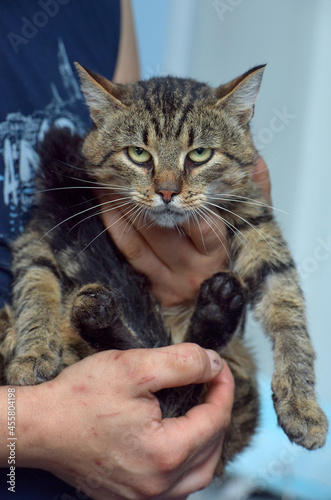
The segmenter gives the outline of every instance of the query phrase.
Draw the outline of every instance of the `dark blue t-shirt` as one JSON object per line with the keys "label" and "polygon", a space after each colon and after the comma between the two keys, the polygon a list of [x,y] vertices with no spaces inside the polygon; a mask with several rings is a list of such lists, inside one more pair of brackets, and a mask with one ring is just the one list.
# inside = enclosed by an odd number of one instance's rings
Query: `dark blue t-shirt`
{"label": "dark blue t-shirt", "polygon": [[1,29],[0,46],[0,305],[7,298],[10,281],[8,243],[22,230],[29,213],[33,197],[33,180],[38,161],[34,146],[52,124],[69,126],[83,133],[91,126],[88,111],[81,93],[73,62],[76,61],[108,78],[112,78],[118,53],[120,25],[120,9],[118,0],[18,0],[2,0],[0,11],[0,25]]}
{"label": "dark blue t-shirt", "polygon": [[[0,308],[10,295],[10,255],[8,245],[22,230],[28,217],[33,200],[34,185],[33,181],[39,160],[34,147],[49,127],[53,124],[68,126],[84,134],[91,124],[86,106],[80,90],[73,63],[76,61],[108,78],[112,78],[118,54],[120,31],[120,0],[2,0],[0,10],[0,233]],[[65,500],[88,498],[46,472],[27,469],[17,469],[15,493],[8,491],[8,469],[2,469],[0,475],[0,499]]]}

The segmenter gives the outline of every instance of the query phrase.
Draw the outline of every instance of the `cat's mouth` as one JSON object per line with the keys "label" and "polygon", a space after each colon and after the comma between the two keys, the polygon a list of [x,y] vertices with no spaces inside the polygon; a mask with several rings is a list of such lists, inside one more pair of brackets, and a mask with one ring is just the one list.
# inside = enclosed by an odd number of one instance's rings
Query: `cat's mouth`
{"label": "cat's mouth", "polygon": [[166,227],[170,228],[175,227],[184,223],[188,219],[189,215],[186,211],[167,205],[163,207],[157,207],[148,210],[148,217],[156,224],[161,227]]}

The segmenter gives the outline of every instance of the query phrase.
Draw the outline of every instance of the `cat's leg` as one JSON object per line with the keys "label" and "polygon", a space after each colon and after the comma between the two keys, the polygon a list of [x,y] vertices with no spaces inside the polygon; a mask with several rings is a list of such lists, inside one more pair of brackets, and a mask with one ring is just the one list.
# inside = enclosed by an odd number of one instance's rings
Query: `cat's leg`
{"label": "cat's leg", "polygon": [[239,231],[230,235],[230,251],[234,258],[233,270],[240,275],[250,291],[250,299],[254,313],[272,342],[274,354],[274,371],[272,383],[274,404],[279,424],[292,441],[309,449],[319,448],[324,445],[328,428],[326,416],[317,403],[315,392],[314,352],[307,329],[304,300],[298,280],[298,276],[291,256],[278,227],[270,215],[252,219],[248,226],[241,221],[238,225]]}
{"label": "cat's leg", "polygon": [[8,365],[14,354],[17,342],[16,332],[14,326],[14,320],[12,310],[6,305],[0,312],[0,385],[4,385],[6,383],[6,379],[5,372]]}
{"label": "cat's leg", "polygon": [[[259,406],[256,379],[256,369],[253,359],[240,338],[232,336],[241,327],[247,301],[247,291],[240,280],[235,274],[228,272],[223,272],[216,274],[202,284],[198,298],[196,308],[191,320],[186,339],[197,343],[205,348],[217,350],[227,362],[235,380],[235,390],[231,421],[224,438],[221,459],[216,470],[216,475],[222,475],[226,464],[239,452],[248,445],[257,426],[259,411]],[[193,386],[194,395],[198,392],[197,386]]]}
{"label": "cat's leg", "polygon": [[[202,283],[195,310],[192,316],[184,341],[196,343],[205,348],[220,351],[231,339],[241,322],[246,302],[246,292],[238,278],[233,273],[223,272],[214,275]],[[157,394],[159,399],[163,417],[184,415],[192,407],[199,404],[204,390],[204,384],[196,384],[179,388],[162,390]]]}
{"label": "cat's leg", "polygon": [[86,342],[96,350],[117,349],[121,350],[146,347],[140,341],[134,331],[128,327],[125,318],[125,311],[115,290],[98,283],[84,285],[72,297],[70,310],[69,314],[71,323]]}
{"label": "cat's leg", "polygon": [[230,424],[226,431],[223,443],[221,459],[216,469],[216,475],[221,476],[227,463],[233,459],[235,455],[244,449],[250,442],[258,423],[259,415],[259,404],[256,377],[256,369],[255,364],[249,352],[240,338],[234,337],[221,353],[222,358],[226,360],[233,375],[235,382],[235,388],[234,401]]}
{"label": "cat's leg", "polygon": [[[15,357],[15,354],[18,340],[16,331],[14,314],[11,308],[6,305],[0,312],[0,385],[3,385],[9,382],[9,378],[7,375],[7,370],[10,363]],[[62,356],[58,371],[61,371],[68,366],[82,359],[92,353],[91,349],[77,334],[68,321],[63,320],[61,325],[62,345],[63,349]]]}
{"label": "cat's leg", "polygon": [[54,378],[59,371],[62,360],[63,348],[60,328],[61,320],[61,279],[53,253],[45,241],[41,240],[42,235],[34,232],[28,231],[18,239],[14,247],[13,258],[13,270],[15,281],[12,304],[15,316],[15,328],[17,339],[14,356],[7,369],[7,382],[14,385],[33,385]]}
{"label": "cat's leg", "polygon": [[201,286],[196,305],[195,310],[193,314],[185,337],[185,341],[196,343],[205,348],[213,349],[217,351],[221,350],[230,340],[234,334],[243,318],[244,310],[247,299],[247,294],[245,289],[239,279],[233,273],[227,272],[222,272],[214,274],[211,278],[204,281]]}
{"label": "cat's leg", "polygon": [[273,342],[274,358],[275,367],[272,382],[273,400],[279,423],[288,436],[290,440],[309,449],[315,449],[324,445],[328,429],[328,420],[316,401],[314,364],[315,354],[307,330],[304,304],[295,269],[289,268],[278,272],[270,271],[268,277],[261,286],[254,299],[254,312]]}

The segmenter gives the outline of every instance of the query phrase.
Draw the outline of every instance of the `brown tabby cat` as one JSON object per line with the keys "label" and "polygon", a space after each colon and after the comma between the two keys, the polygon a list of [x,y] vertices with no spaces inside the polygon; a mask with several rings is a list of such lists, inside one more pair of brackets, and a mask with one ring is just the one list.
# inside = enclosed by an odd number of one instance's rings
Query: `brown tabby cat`
{"label": "brown tabby cat", "polygon": [[[100,211],[120,207],[129,220],[142,224],[157,224],[162,227],[176,227],[188,220],[198,224],[201,219],[207,220],[213,228],[212,216],[222,218],[227,228],[229,271],[215,275],[203,283],[195,308],[186,311],[186,327],[172,331],[172,339],[189,341],[218,350],[228,362],[235,378],[236,388],[232,422],[227,432],[218,473],[222,472],[224,464],[248,443],[257,421],[258,406],[254,364],[241,339],[245,306],[248,302],[273,344],[275,367],[272,384],[274,404],[280,424],[291,440],[309,449],[323,447],[329,423],[315,400],[314,352],[307,332],[304,303],[292,257],[259,187],[252,181],[251,173],[258,155],[253,144],[249,126],[265,66],[256,67],[227,84],[215,89],[192,80],[168,77],[124,85],[115,84],[77,64],[83,90],[95,127],[83,141],[68,130],[53,130],[46,137],[40,149],[42,164],[37,180],[37,206],[27,230],[13,245],[13,296],[11,308],[3,310],[0,320],[4,377],[8,384],[35,384],[50,379],[66,366],[99,349],[153,347],[171,344],[168,317],[176,324],[176,312],[163,311],[150,294],[146,280],[133,269],[112,242],[98,215]],[[201,387],[194,386],[158,392],[163,415],[168,416],[183,414],[201,398]],[[110,193],[109,202],[100,207],[96,194],[98,187]]]}

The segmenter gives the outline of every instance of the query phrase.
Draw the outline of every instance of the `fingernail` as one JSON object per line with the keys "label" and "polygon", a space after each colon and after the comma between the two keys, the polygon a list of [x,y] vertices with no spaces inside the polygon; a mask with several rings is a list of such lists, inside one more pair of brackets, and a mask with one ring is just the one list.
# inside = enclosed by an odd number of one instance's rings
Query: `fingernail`
{"label": "fingernail", "polygon": [[219,373],[222,369],[223,367],[223,363],[221,357],[213,350],[209,349],[205,349],[206,352],[210,360],[210,363],[212,371]]}

